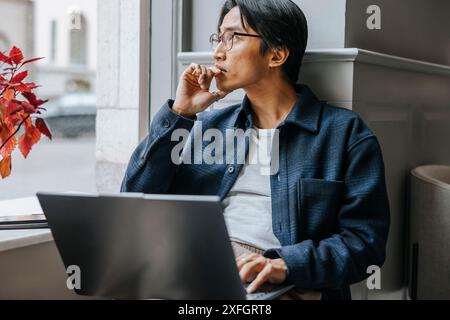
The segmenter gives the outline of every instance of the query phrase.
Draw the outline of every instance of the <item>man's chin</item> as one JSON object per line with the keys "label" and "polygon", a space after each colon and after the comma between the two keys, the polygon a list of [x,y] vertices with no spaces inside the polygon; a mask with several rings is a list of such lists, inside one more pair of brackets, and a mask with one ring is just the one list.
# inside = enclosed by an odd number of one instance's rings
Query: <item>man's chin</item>
{"label": "man's chin", "polygon": [[217,89],[221,91],[227,92],[231,92],[237,89],[236,87],[228,84],[226,84],[221,81],[217,81],[216,84]]}

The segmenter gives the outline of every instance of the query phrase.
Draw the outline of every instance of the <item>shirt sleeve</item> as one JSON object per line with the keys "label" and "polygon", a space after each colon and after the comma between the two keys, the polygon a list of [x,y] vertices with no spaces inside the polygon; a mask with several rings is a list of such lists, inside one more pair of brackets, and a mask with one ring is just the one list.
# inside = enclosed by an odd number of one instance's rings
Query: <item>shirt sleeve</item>
{"label": "shirt sleeve", "polygon": [[190,132],[195,123],[195,119],[186,118],[179,115],[172,111],[173,100],[168,100],[163,106],[154,118],[150,127],[150,131],[146,138],[141,142],[132,155],[121,186],[121,192],[152,193],[167,193],[174,178],[178,165],[172,160],[172,149],[181,142],[177,141],[172,141],[172,135],[176,129],[184,129]]}

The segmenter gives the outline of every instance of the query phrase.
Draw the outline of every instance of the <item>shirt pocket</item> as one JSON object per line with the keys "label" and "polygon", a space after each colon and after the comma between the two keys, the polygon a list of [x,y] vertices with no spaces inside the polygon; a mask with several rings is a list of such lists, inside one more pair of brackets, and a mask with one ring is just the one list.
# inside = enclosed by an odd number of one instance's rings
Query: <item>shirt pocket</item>
{"label": "shirt pocket", "polygon": [[337,229],[337,216],[342,203],[344,187],[344,183],[340,181],[304,178],[297,182],[298,198],[298,209],[300,228],[303,238],[315,240],[320,240],[333,234]]}

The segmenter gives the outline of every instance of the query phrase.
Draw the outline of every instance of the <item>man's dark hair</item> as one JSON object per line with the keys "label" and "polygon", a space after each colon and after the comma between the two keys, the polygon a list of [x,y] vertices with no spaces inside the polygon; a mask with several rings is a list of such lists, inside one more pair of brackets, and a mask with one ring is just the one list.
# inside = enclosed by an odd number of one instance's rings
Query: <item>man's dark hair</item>
{"label": "man's dark hair", "polygon": [[289,51],[289,57],[282,67],[284,74],[293,86],[297,83],[299,76],[301,64],[306,49],[308,37],[308,31],[307,22],[304,14],[300,8],[293,2],[289,0],[226,0],[221,11],[218,27],[219,31],[225,16],[235,7],[240,8],[241,19],[243,27],[249,26],[261,36],[261,45],[260,52],[262,56],[271,48],[287,48]]}

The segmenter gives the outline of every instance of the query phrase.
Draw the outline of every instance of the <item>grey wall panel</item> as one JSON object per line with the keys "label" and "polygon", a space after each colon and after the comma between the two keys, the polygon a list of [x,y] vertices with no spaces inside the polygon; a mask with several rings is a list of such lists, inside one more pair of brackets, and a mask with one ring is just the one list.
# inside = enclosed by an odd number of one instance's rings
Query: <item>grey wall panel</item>
{"label": "grey wall panel", "polygon": [[450,164],[450,93],[448,89],[450,85],[450,73],[445,76],[435,74],[403,70],[362,63],[356,63],[355,68],[353,110],[359,113],[366,121],[378,137],[383,151],[386,171],[386,176],[391,208],[391,225],[388,246],[387,259],[382,271],[382,289],[388,291],[397,289],[406,283],[406,254],[408,230],[407,226],[409,213],[406,201],[409,195],[407,185],[410,170],[420,165],[427,164]]}
{"label": "grey wall panel", "polygon": [[[346,34],[345,47],[355,47],[388,54],[446,65],[450,65],[450,1],[443,0],[348,0],[346,12]],[[369,5],[378,5],[381,10],[381,30],[369,30],[365,24],[369,16],[366,12]]]}

